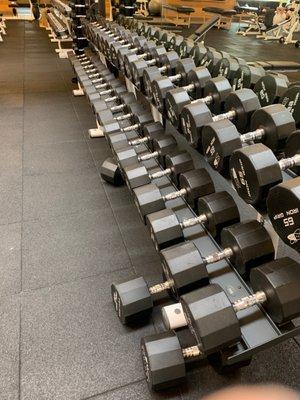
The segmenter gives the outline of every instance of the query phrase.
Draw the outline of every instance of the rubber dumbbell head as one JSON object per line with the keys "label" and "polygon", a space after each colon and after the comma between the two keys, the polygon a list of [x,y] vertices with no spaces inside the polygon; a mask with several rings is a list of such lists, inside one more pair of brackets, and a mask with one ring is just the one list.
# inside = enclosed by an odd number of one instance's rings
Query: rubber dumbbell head
{"label": "rubber dumbbell head", "polygon": [[228,120],[219,121],[210,123],[203,128],[202,137],[202,144],[203,152],[212,167],[218,171],[228,173],[229,159],[234,150],[241,148],[246,144],[259,141],[263,143],[275,152],[283,149],[287,139],[295,128],[295,122],[289,111],[282,104],[275,104],[260,109],[255,112],[251,119],[251,131],[247,133],[240,135],[235,125]]}
{"label": "rubber dumbbell head", "polygon": [[226,119],[233,120],[239,132],[244,132],[250,122],[251,117],[254,112],[260,108],[259,100],[255,94],[251,89],[242,89],[238,91],[230,93],[226,99],[224,106],[225,108],[225,113],[213,116],[206,104],[202,103],[196,103],[185,106],[182,111],[181,118],[181,124],[183,132],[187,139],[192,145],[201,147],[202,141],[202,128],[209,123]]}
{"label": "rubber dumbbell head", "polygon": [[300,165],[300,149],[295,149],[296,153],[294,156],[278,161],[273,152],[267,147],[264,144],[258,143],[234,151],[229,163],[230,174],[232,182],[239,195],[248,203],[253,204],[263,203],[268,193],[269,189],[282,181],[282,171],[294,166]]}
{"label": "rubber dumbbell head", "polygon": [[169,154],[165,156],[165,162],[166,168],[153,173],[149,173],[147,169],[144,165],[140,164],[129,165],[129,166],[124,168],[124,174],[128,186],[132,189],[151,183],[152,180],[161,178],[168,175],[177,186],[179,182],[179,176],[183,173],[190,170],[194,169],[193,161],[189,153],[184,151],[174,154]]}
{"label": "rubber dumbbell head", "polygon": [[215,236],[219,235],[223,228],[226,226],[234,224],[239,220],[239,211],[233,199],[227,192],[220,192],[217,194],[214,193],[199,199],[200,202],[198,210],[199,214],[195,217],[188,219],[180,220],[175,212],[171,209],[166,209],[147,215],[147,224],[150,230],[151,237],[157,249],[162,249],[183,241],[184,239],[184,229],[197,225],[202,225],[209,229],[211,234]]}
{"label": "rubber dumbbell head", "polygon": [[182,197],[189,203],[192,208],[196,209],[196,201],[199,197],[210,194],[214,192],[214,185],[209,173],[203,168],[201,169],[196,169],[185,172],[179,176],[179,184],[180,190],[167,193],[162,193],[158,185],[154,183],[135,188],[133,191],[134,200],[140,215],[145,223],[145,216],[152,213],[162,210],[166,208],[166,202],[174,200],[177,198]]}

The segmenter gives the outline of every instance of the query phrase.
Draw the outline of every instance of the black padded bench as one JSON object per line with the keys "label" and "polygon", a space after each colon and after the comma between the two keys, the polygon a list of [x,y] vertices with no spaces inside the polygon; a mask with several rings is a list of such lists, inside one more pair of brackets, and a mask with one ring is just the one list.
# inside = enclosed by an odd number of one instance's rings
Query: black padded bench
{"label": "black padded bench", "polygon": [[[162,17],[164,21],[167,21],[173,23],[177,26],[178,25],[185,25],[189,27],[190,27],[191,18],[191,14],[195,12],[195,8],[178,5],[172,5],[162,4]],[[165,13],[166,11],[170,11],[175,13],[175,17],[168,16],[167,18]]]}
{"label": "black padded bench", "polygon": [[216,14],[220,17],[219,21],[217,25],[218,29],[223,28],[230,29],[233,17],[236,16],[237,12],[235,9],[230,9],[228,10],[216,7],[203,7],[203,9],[202,9],[205,13],[212,14]]}

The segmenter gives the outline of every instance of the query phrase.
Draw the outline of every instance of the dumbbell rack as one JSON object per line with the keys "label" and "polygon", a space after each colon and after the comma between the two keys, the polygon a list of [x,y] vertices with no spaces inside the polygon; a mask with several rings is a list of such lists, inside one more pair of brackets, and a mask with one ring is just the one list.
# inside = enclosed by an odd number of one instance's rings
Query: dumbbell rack
{"label": "dumbbell rack", "polygon": [[[294,320],[283,326],[278,327],[260,305],[258,305],[240,312],[239,316],[242,338],[239,344],[220,352],[217,357],[209,360],[219,369],[225,370],[232,367],[247,365],[255,353],[272,346],[291,337],[297,336],[300,332],[300,320]],[[101,60],[105,62],[107,66],[121,81],[126,83],[128,91],[133,92],[140,102],[151,111],[155,121],[160,121],[175,138],[181,151],[185,150],[191,154],[196,168],[204,168],[208,171],[214,182],[216,191],[221,191],[225,190],[231,194],[238,206],[242,221],[248,219],[256,219],[262,222],[272,237],[275,250],[276,258],[288,256],[299,262],[299,254],[288,246],[278,237],[271,224],[267,215],[257,210],[252,206],[244,202],[238,195],[232,186],[230,180],[223,177],[206,162],[203,156],[190,146],[184,137],[171,124],[128,79],[90,42],[90,46],[98,53]],[[232,302],[239,298],[246,296],[252,293],[250,288],[229,261],[223,260],[207,266],[211,283],[218,283],[226,292]],[[202,225],[196,226],[184,229],[184,238],[193,242],[204,257],[216,251],[221,251],[220,247]],[[196,217],[194,212],[182,197],[170,202],[170,206],[181,220]],[[174,186],[166,176],[156,181],[163,195],[174,190]],[[144,161],[146,168],[160,167],[156,160]],[[289,174],[283,172],[283,180],[292,179]],[[139,147],[148,150],[147,146],[144,144]]]}
{"label": "dumbbell rack", "polygon": [[71,14],[71,30],[73,41],[73,49],[76,54],[81,54],[87,45],[87,38],[83,34],[84,31],[82,25],[81,19],[86,17],[86,7],[85,0],[72,0],[68,3],[72,10],[70,16]]}

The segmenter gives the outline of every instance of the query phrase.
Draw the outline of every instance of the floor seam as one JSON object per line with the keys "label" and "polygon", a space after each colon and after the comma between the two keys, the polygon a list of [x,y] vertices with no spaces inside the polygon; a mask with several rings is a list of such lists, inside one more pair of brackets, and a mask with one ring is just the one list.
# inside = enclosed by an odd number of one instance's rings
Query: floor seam
{"label": "floor seam", "polygon": [[[23,59],[23,84],[22,88],[23,92],[23,110],[22,133],[22,181],[21,186],[22,190],[21,203],[21,235],[20,242],[21,240],[20,247],[20,293],[22,293],[23,287],[23,232],[24,234],[23,227],[24,199],[24,141],[25,105],[25,56]],[[19,332],[19,400],[21,399],[21,387],[22,365],[21,349],[22,335],[22,303],[20,298]],[[25,26],[26,22],[24,20],[23,24],[24,46],[25,51]]]}
{"label": "floor seam", "polygon": [[38,290],[50,289],[62,286],[79,282],[93,278],[103,275],[108,275],[113,274],[118,272],[127,271],[131,269],[131,267],[125,267],[127,268],[122,267],[124,268],[120,268],[113,270],[107,271],[103,271],[98,273],[80,277],[75,279],[51,284],[52,285],[41,286],[36,288],[28,289],[24,289],[21,294],[27,294],[33,292],[40,291]]}
{"label": "floor seam", "polygon": [[134,381],[130,382],[127,384],[122,385],[111,389],[106,390],[102,392],[100,392],[90,396],[79,399],[81,400],[91,400],[95,398],[95,397],[102,396],[109,393],[125,388],[138,383],[145,381],[145,378],[141,378],[141,379]]}

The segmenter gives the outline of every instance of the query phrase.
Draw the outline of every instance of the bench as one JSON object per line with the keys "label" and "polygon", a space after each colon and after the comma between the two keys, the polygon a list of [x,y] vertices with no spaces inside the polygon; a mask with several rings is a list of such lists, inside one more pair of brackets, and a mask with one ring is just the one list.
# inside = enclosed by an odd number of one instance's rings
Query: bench
{"label": "bench", "polygon": [[[196,11],[195,10],[195,9],[191,7],[182,6],[178,5],[174,5],[162,4],[162,19],[169,22],[173,23],[177,26],[180,25],[184,25],[190,27],[191,18],[191,14]],[[174,17],[170,16],[166,17],[166,11],[170,11],[176,15]]]}
{"label": "bench", "polygon": [[235,9],[228,9],[228,10],[216,7],[203,7],[203,9],[202,9],[205,13],[212,14],[216,14],[219,16],[219,20],[217,26],[219,30],[221,28],[230,29],[233,17],[236,16],[237,12]]}

